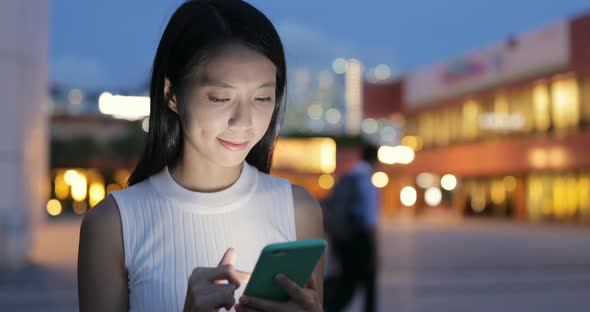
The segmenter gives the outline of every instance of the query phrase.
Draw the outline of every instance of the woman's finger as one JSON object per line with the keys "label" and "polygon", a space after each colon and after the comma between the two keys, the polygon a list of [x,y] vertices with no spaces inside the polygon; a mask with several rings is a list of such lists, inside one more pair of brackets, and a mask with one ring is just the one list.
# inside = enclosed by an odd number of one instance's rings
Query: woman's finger
{"label": "woman's finger", "polygon": [[214,285],[208,286],[214,288],[210,291],[206,291],[207,295],[204,295],[203,302],[205,306],[209,307],[213,307],[217,309],[224,307],[229,310],[236,304],[234,295],[235,287],[233,284],[225,284],[223,285]]}
{"label": "woman's finger", "polygon": [[[241,271],[233,269],[236,275],[235,275],[240,284],[247,284],[250,278],[251,274],[250,272]],[[227,282],[227,280],[215,280],[215,284],[226,284]]]}
{"label": "woman's finger", "polygon": [[260,312],[262,311],[253,308],[246,305],[244,305],[239,303],[234,306],[236,312]]}
{"label": "woman's finger", "polygon": [[317,284],[316,284],[314,276],[312,275],[305,285],[305,289],[306,288],[314,290],[317,290]]}
{"label": "woman's finger", "polygon": [[305,295],[302,288],[297,284],[284,275],[279,273],[275,278],[276,283],[284,289],[287,293],[291,299],[297,302],[305,302]]}
{"label": "woman's finger", "polygon": [[218,268],[219,267],[226,265],[235,265],[236,260],[237,256],[236,250],[232,248],[228,248],[222,257],[222,258],[218,264]]}
{"label": "woman's finger", "polygon": [[253,309],[256,311],[284,311],[283,307],[282,309],[283,303],[268,300],[255,297],[243,296],[239,300],[239,304],[248,308]]}
{"label": "woman's finger", "polygon": [[241,279],[242,275],[236,272],[232,265],[224,265],[217,268],[203,268],[203,273],[205,277],[209,281],[214,282],[218,280],[227,280],[231,284],[235,285],[237,289],[242,283]]}

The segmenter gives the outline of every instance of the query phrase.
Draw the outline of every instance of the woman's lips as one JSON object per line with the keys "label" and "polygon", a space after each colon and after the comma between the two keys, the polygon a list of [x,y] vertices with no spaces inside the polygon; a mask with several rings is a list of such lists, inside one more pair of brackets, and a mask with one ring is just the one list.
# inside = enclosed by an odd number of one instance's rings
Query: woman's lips
{"label": "woman's lips", "polygon": [[248,145],[248,142],[231,142],[223,140],[219,138],[216,139],[226,148],[233,151],[241,151],[245,149]]}

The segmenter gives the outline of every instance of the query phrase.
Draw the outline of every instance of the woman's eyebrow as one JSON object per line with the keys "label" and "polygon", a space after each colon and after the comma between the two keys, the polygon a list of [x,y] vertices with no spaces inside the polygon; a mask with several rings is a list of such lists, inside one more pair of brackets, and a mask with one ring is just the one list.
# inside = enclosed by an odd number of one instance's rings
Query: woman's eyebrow
{"label": "woman's eyebrow", "polygon": [[276,83],[273,81],[269,81],[271,82],[267,82],[262,84],[258,87],[259,89],[262,88],[272,88],[276,87]]}
{"label": "woman's eyebrow", "polygon": [[[200,82],[201,85],[205,86],[209,86],[223,88],[228,88],[233,89],[237,88],[237,87],[226,82],[213,80],[207,77],[203,77]],[[272,88],[276,86],[276,83],[273,81],[269,81],[258,86],[258,89],[263,88]]]}

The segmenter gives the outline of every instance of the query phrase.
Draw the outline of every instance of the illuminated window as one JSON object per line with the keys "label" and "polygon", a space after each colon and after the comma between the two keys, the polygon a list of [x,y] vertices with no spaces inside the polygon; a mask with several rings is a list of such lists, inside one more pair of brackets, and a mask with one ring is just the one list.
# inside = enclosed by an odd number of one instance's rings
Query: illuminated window
{"label": "illuminated window", "polygon": [[534,129],[534,110],[531,95],[532,89],[529,87],[516,90],[510,93],[509,99],[510,107],[510,116],[508,119],[512,131],[528,133]]}
{"label": "illuminated window", "polygon": [[336,143],[333,139],[316,137],[317,138],[299,139],[291,139],[283,138],[278,140],[275,146],[275,150],[273,156],[273,167],[280,169],[293,169],[300,172],[315,173],[331,173],[335,170],[336,164]]}
{"label": "illuminated window", "polygon": [[451,113],[448,109],[444,109],[434,116],[436,117],[435,124],[439,126],[437,127],[434,133],[436,144],[440,146],[448,145],[450,141],[451,131]]}
{"label": "illuminated window", "polygon": [[529,221],[541,221],[552,218],[555,210],[553,197],[554,187],[553,179],[550,175],[542,174],[532,174],[527,179],[527,210]]}
{"label": "illuminated window", "polygon": [[581,119],[586,125],[590,125],[590,75],[584,77],[580,79],[580,108]]}
{"label": "illuminated window", "polygon": [[496,205],[502,205],[505,203],[506,197],[506,189],[504,183],[500,180],[493,180],[490,187],[490,197],[492,202]]}
{"label": "illuminated window", "polygon": [[547,84],[543,81],[538,81],[533,87],[532,97],[533,101],[533,117],[535,129],[538,131],[547,131],[550,126],[550,103],[549,90]]}
{"label": "illuminated window", "polygon": [[484,211],[487,203],[486,202],[486,188],[484,184],[480,182],[473,184],[471,190],[471,201],[470,205],[472,210],[476,213],[480,213]]}
{"label": "illuminated window", "polygon": [[461,114],[462,112],[460,107],[454,107],[451,112],[451,125],[450,123],[451,131],[451,141],[452,143],[459,142],[462,140],[461,135],[461,126],[462,116]]}
{"label": "illuminated window", "polygon": [[493,104],[494,108],[493,112],[499,115],[506,115],[510,113],[508,98],[505,93],[499,93],[494,99],[494,100]]}
{"label": "illuminated window", "polygon": [[436,131],[435,122],[433,119],[433,113],[422,113],[418,118],[418,132],[419,136],[423,139],[423,144],[428,147],[433,145],[435,141],[435,133]]}
{"label": "illuminated window", "polygon": [[579,112],[579,94],[577,81],[571,74],[566,76],[558,76],[554,78],[551,87],[552,117],[554,125],[556,129],[562,129],[572,127],[577,125],[580,119]]}
{"label": "illuminated window", "polygon": [[557,174],[533,174],[528,177],[527,182],[527,210],[530,221],[538,221],[548,219],[552,219],[564,221],[569,221],[579,219],[583,221],[590,222],[590,177],[586,174],[579,175],[571,173],[561,173]]}
{"label": "illuminated window", "polygon": [[479,127],[478,122],[478,118],[480,111],[479,104],[475,101],[471,100],[464,103],[463,107],[462,118],[463,118],[462,122],[462,126],[463,138],[469,140],[476,138],[478,134],[478,129]]}
{"label": "illuminated window", "polygon": [[580,215],[584,222],[590,223],[590,174],[584,174],[579,177],[577,189],[578,195],[578,199]]}

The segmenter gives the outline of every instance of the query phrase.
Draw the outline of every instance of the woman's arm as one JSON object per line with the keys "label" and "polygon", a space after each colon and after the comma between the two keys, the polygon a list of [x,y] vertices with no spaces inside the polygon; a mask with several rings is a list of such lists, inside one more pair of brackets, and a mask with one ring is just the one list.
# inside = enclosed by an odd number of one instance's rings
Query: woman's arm
{"label": "woman's arm", "polygon": [[128,282],[124,259],[124,253],[121,221],[118,207],[116,202],[112,196],[108,196],[88,212],[82,221],[78,255],[78,291],[80,311],[128,311]]}
{"label": "woman's arm", "polygon": [[[324,240],[323,217],[321,207],[315,198],[305,189],[298,185],[292,185],[292,189],[296,221],[296,226],[297,240],[312,239],[320,238]],[[313,276],[313,281],[317,290],[320,300],[323,305],[323,284],[325,253],[324,253],[314,271]]]}

